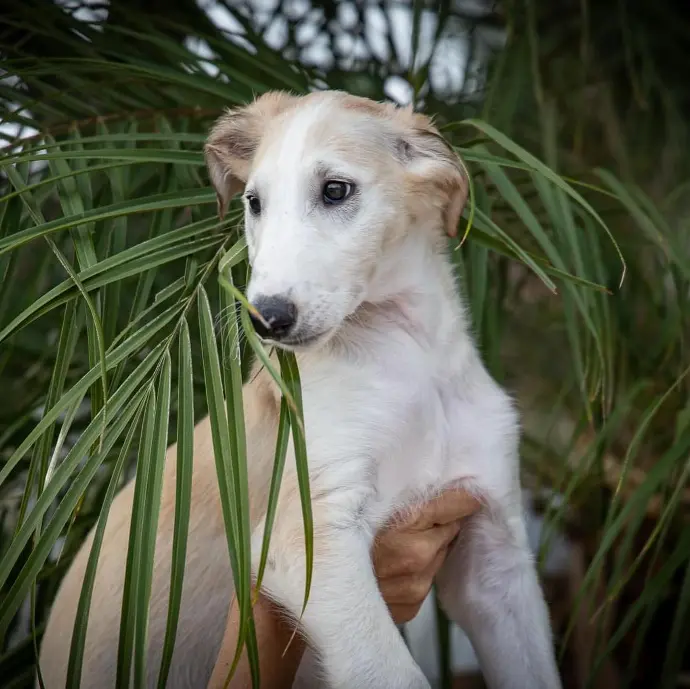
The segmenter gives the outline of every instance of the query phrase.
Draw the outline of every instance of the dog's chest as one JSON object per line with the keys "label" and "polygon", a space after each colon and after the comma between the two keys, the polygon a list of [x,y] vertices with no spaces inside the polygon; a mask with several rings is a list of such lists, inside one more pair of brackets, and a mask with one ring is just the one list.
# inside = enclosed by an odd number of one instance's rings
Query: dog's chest
{"label": "dog's chest", "polygon": [[428,494],[457,476],[457,442],[461,421],[458,417],[462,404],[455,377],[441,374],[429,357],[410,356],[406,358],[372,363],[329,362],[328,366],[308,368],[303,378],[304,399],[310,470],[315,489],[342,491],[357,490],[374,523],[387,515],[394,505]]}
{"label": "dog's chest", "polygon": [[419,499],[423,499],[450,481],[457,478],[462,469],[457,460],[458,414],[461,404],[452,380],[429,375],[416,380],[405,403],[401,407],[395,421],[395,431],[391,446],[385,449],[377,459],[374,472],[376,492],[370,507],[373,520],[378,521],[376,514],[381,511],[383,519],[395,506]]}

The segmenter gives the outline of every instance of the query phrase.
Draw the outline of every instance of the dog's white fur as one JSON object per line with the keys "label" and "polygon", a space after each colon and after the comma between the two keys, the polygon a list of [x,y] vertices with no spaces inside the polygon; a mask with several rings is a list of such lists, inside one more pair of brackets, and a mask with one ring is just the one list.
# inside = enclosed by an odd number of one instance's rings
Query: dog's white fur
{"label": "dog's white fur", "polygon": [[[474,345],[446,252],[445,234],[455,229],[468,190],[461,164],[425,116],[334,91],[299,97],[274,92],[223,116],[212,132],[205,152],[222,213],[232,195],[245,187],[262,198],[261,216],[246,212],[246,232],[253,272],[247,296],[288,295],[299,307],[298,332],[324,336],[311,346],[297,349],[302,382],[315,530],[315,555],[312,594],[301,623],[328,686],[343,689],[427,689],[429,685],[409,653],[378,590],[370,559],[373,534],[396,509],[428,498],[449,484],[460,484],[480,495],[484,506],[454,546],[436,581],[446,613],[469,634],[490,689],[556,689],[561,686],[554,659],[547,611],[527,543],[518,478],[518,422],[510,399],[485,371]],[[233,591],[217,490],[209,419],[195,427],[192,517],[180,623],[169,685],[175,689],[204,687],[213,667]],[[98,570],[88,631],[82,686],[101,689],[114,686],[121,601],[133,490],[131,483],[117,496],[109,520]],[[305,578],[303,528],[293,457],[288,456],[264,590],[296,618],[301,612]],[[245,386],[254,558],[258,557],[277,426],[280,396],[267,373],[262,370]],[[148,672],[154,687],[165,629],[175,496],[175,447],[168,451],[156,551],[150,623]],[[65,579],[51,613],[41,651],[41,667],[49,689],[64,686],[73,620],[92,537],[88,538]],[[325,178],[355,182],[357,192],[341,206],[325,207],[319,200]],[[296,684],[311,682],[315,656],[305,660]]]}

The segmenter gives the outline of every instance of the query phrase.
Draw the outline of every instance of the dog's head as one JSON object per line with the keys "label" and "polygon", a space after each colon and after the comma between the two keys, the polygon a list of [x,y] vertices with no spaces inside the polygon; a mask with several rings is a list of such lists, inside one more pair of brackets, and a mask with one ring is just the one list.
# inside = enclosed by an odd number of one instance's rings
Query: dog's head
{"label": "dog's head", "polygon": [[247,297],[263,318],[263,323],[254,322],[260,335],[290,349],[327,340],[366,299],[378,265],[388,251],[403,241],[412,227],[455,234],[467,193],[467,183],[459,159],[427,118],[412,111],[329,90],[300,97],[280,92],[267,93],[251,104],[231,110],[217,121],[204,148],[210,177],[217,193],[219,212],[222,216],[234,194],[243,193],[245,208],[245,231],[252,271]]}

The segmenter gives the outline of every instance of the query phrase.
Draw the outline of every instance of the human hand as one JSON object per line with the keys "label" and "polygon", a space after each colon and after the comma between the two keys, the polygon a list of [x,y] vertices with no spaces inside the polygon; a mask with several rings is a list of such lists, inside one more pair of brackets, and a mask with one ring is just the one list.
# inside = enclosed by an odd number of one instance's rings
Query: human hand
{"label": "human hand", "polygon": [[[448,547],[462,527],[462,519],[480,510],[480,503],[466,491],[453,489],[446,491],[437,497],[395,516],[377,534],[372,552],[374,567],[380,590],[396,624],[402,624],[414,618],[431,588],[435,576],[445,558]],[[260,649],[262,686],[279,688],[291,686],[300,663],[305,645],[305,639],[300,635],[292,639],[294,629],[282,612],[278,612],[271,601],[260,596],[254,610],[256,633]],[[234,656],[239,625],[239,610],[233,597],[219,656],[207,689],[224,686]],[[248,661],[244,652],[230,687],[247,687],[252,684]]]}
{"label": "human hand", "polygon": [[464,490],[448,489],[435,498],[393,517],[389,524],[381,529],[375,539],[372,554],[374,569],[382,595],[396,624],[406,623],[415,617],[431,588],[434,578],[444,561],[449,546],[458,534],[465,518],[477,512],[481,505],[476,498]]}

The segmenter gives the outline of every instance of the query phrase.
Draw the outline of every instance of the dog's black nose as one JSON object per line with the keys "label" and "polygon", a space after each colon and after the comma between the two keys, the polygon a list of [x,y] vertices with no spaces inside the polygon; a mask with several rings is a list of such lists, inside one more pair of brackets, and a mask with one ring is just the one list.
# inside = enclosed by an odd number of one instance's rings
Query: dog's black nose
{"label": "dog's black nose", "polygon": [[297,319],[297,308],[293,302],[283,297],[277,296],[260,296],[254,301],[253,305],[266,323],[250,313],[251,320],[258,335],[263,338],[275,340],[279,340],[287,335],[294,325]]}

